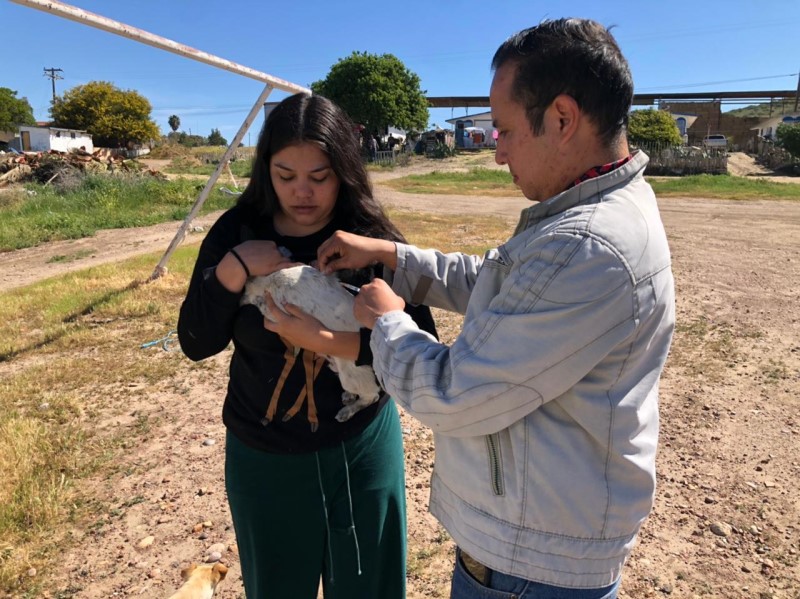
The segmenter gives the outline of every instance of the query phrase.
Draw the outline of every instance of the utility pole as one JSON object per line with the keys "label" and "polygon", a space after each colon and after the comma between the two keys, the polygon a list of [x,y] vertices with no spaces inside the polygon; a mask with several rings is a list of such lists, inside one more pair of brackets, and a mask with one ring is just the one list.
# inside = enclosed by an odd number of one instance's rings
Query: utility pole
{"label": "utility pole", "polygon": [[52,93],[53,101],[57,100],[56,99],[55,80],[64,78],[56,73],[64,71],[60,68],[44,68],[44,76],[50,78],[52,83]]}
{"label": "utility pole", "polygon": [[800,71],[798,74],[798,84],[797,89],[794,106],[794,112],[796,113],[798,110],[798,103],[800,100]]}

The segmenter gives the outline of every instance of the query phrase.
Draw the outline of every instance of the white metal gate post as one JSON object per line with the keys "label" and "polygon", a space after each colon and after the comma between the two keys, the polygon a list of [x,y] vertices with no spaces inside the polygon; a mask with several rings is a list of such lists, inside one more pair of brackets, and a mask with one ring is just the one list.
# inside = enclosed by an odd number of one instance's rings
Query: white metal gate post
{"label": "white metal gate post", "polygon": [[270,84],[275,88],[292,93],[304,92],[311,93],[309,89],[272,76],[267,74],[154,34],[146,31],[55,0],[10,0],[11,2],[50,13],[161,49],[238,74]]}
{"label": "white metal gate post", "polygon": [[201,208],[219,177],[228,164],[230,159],[272,90],[272,86],[268,84],[260,95],[220,160],[218,164],[192,208],[181,225],[166,251],[147,281],[155,280],[167,272],[166,263],[173,252],[183,240],[192,221]]}

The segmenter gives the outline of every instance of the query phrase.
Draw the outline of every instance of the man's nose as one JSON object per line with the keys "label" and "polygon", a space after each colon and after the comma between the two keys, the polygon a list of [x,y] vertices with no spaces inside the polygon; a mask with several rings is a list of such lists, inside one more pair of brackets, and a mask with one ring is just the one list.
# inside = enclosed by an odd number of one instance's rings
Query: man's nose
{"label": "man's nose", "polygon": [[503,165],[507,164],[506,154],[499,144],[496,147],[495,156],[495,160],[498,165]]}

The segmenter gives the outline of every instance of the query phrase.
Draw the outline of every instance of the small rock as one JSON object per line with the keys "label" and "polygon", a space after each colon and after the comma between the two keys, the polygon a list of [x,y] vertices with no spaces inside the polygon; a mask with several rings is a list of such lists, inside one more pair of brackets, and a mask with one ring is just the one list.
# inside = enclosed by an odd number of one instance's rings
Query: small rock
{"label": "small rock", "polygon": [[39,410],[44,411],[48,409],[49,409],[50,405],[48,402],[44,402],[39,405]]}
{"label": "small rock", "polygon": [[710,531],[717,536],[726,537],[730,535],[732,531],[731,526],[726,523],[722,522],[713,522],[710,527]]}
{"label": "small rock", "polygon": [[202,522],[202,527],[205,528],[212,528],[213,526],[213,525],[212,521],[207,520]]}
{"label": "small rock", "polygon": [[207,551],[210,553],[214,553],[216,552],[221,553],[219,554],[224,553],[227,549],[226,545],[223,543],[215,543],[209,547]]}
{"label": "small rock", "polygon": [[32,567],[27,570],[26,575],[31,578],[35,577],[37,575],[37,571],[36,568]]}
{"label": "small rock", "polygon": [[198,523],[193,526],[192,531],[195,533],[197,533],[203,530],[203,525],[202,523]]}
{"label": "small rock", "polygon": [[202,444],[205,446],[212,446],[216,444],[216,441],[213,439],[208,438],[204,440]]}
{"label": "small rock", "polygon": [[756,525],[752,525],[749,529],[749,531],[752,535],[756,535],[760,534],[760,530],[759,529]]}
{"label": "small rock", "polygon": [[207,556],[205,560],[207,563],[218,562],[221,558],[222,556],[220,552],[212,552],[207,555]]}
{"label": "small rock", "polygon": [[144,549],[150,547],[154,542],[154,536],[151,535],[144,538],[137,543],[137,547],[141,549]]}

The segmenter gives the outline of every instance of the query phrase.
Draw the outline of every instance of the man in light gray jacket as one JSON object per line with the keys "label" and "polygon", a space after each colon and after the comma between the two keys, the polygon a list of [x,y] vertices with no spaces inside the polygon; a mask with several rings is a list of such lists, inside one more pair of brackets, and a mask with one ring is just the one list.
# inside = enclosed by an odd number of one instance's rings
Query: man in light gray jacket
{"label": "man in light gray jacket", "polygon": [[[667,241],[654,195],[642,175],[649,158],[642,152],[629,153],[625,132],[633,87],[628,66],[611,34],[597,23],[579,18],[544,22],[511,37],[496,51],[490,101],[498,136],[496,161],[508,165],[514,181],[534,204],[523,211],[512,239],[481,257],[444,253],[338,232],[320,247],[319,262],[324,271],[359,267],[379,260],[395,272],[391,288],[380,279],[362,288],[355,305],[356,317],[369,329],[376,377],[401,406],[434,431],[436,456],[429,507],[458,545],[451,597],[459,599],[491,597],[609,599],[617,596],[622,568],[653,503],[658,422],[658,381],[667,356],[674,325],[674,288]],[[403,310],[404,300],[464,313],[463,331],[449,347],[419,329]],[[313,344],[312,336],[302,332],[302,315],[290,308],[282,330],[300,345]]]}

